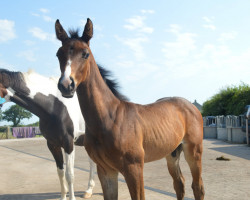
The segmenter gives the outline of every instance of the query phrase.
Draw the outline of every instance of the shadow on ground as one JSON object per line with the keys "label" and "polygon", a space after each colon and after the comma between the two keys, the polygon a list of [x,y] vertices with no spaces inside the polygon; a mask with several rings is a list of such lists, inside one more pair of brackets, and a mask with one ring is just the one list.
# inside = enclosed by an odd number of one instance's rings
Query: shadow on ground
{"label": "shadow on ground", "polygon": [[[216,141],[212,143],[215,145],[220,145],[220,147],[219,147],[208,148],[219,152],[220,152],[228,154],[242,158],[248,160],[250,160],[250,147],[246,146],[248,145],[237,144],[223,143],[219,141]],[[225,147],[221,147],[222,145]],[[229,145],[231,146],[228,146]]]}
{"label": "shadow on ground", "polygon": [[[15,199],[22,200],[46,200],[55,199],[59,199],[61,194],[59,193],[38,193],[34,194],[10,194],[0,195],[0,200],[17,200]],[[83,192],[75,192],[75,196],[78,197],[83,198]],[[93,196],[98,196],[102,197],[103,196],[102,193],[94,193]]]}

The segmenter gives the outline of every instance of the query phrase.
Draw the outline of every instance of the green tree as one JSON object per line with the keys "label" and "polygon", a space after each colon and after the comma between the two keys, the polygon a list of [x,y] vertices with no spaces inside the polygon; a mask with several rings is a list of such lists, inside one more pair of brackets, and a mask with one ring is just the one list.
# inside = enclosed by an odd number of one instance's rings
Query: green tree
{"label": "green tree", "polygon": [[220,92],[211,97],[208,101],[204,102],[202,110],[203,110],[202,115],[205,116],[214,115],[212,116],[221,115],[239,115],[244,113],[245,106],[250,104],[250,86],[244,83],[240,84],[242,85],[237,86],[233,86],[224,88],[225,89],[220,90]]}
{"label": "green tree", "polygon": [[22,107],[18,105],[12,105],[11,107],[3,112],[3,120],[9,121],[13,123],[13,127],[15,127],[19,125],[22,119],[28,118],[28,119],[32,117],[32,113],[26,110]]}
{"label": "green tree", "polygon": [[2,121],[3,116],[2,115],[2,111],[0,106],[0,121]]}

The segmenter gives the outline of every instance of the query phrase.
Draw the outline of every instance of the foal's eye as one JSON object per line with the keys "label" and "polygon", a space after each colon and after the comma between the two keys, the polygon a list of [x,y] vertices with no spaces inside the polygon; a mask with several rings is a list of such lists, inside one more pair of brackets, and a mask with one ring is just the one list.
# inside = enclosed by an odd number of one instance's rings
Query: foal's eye
{"label": "foal's eye", "polygon": [[82,58],[87,59],[89,56],[89,54],[87,50],[85,48],[82,53]]}

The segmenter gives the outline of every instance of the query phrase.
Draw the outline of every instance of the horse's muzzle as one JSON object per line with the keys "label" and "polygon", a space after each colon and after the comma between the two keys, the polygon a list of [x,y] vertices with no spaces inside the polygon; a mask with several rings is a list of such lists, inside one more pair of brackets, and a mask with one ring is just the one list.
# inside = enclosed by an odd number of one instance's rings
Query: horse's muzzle
{"label": "horse's muzzle", "polygon": [[75,83],[72,77],[70,77],[70,81],[64,80],[64,77],[61,77],[59,80],[58,84],[58,88],[60,91],[63,97],[68,98],[72,98],[74,94],[76,89],[75,84]]}

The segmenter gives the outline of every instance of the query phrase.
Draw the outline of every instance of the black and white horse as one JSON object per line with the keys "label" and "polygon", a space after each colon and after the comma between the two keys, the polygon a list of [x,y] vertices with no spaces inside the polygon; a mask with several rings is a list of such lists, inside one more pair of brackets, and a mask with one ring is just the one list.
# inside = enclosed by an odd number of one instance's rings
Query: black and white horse
{"label": "black and white horse", "polygon": [[[25,108],[39,117],[40,121],[40,129],[43,135],[47,140],[47,145],[53,156],[56,162],[58,174],[61,186],[61,200],[66,200],[66,195],[69,190],[69,200],[75,200],[73,184],[74,180],[74,167],[75,151],[74,144],[82,146],[84,137],[85,127],[85,123],[81,113],[77,96],[71,99],[63,98],[60,91],[58,90],[57,85],[58,79],[54,78],[48,78],[40,75],[32,71],[26,73],[18,72],[11,72],[2,68],[0,71],[0,95]],[[88,189],[85,191],[84,198],[90,198],[92,195],[92,191],[95,184],[94,180],[95,166],[94,162],[90,158],[90,172],[88,185]],[[108,78],[109,72],[100,67],[104,79],[115,95],[122,96],[117,90],[117,86],[116,82]],[[63,148],[65,153],[66,167],[66,173],[65,173],[63,164],[64,164],[62,149]]]}

